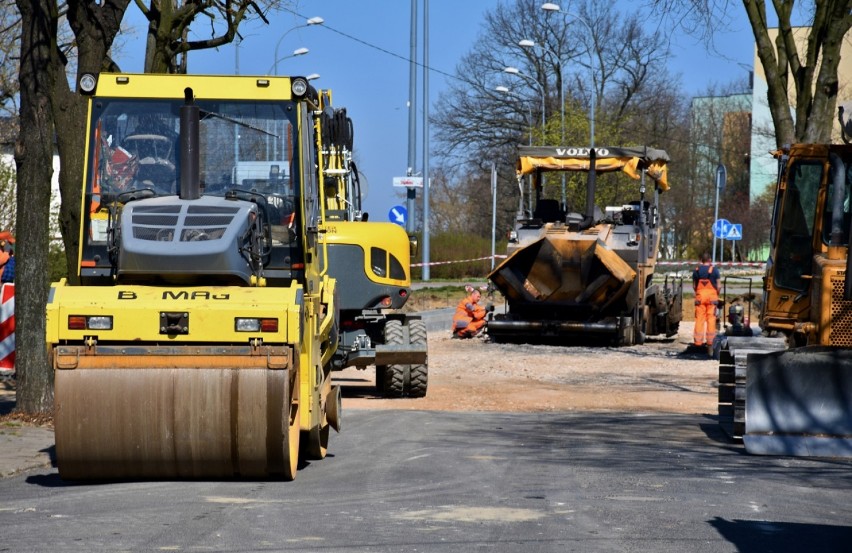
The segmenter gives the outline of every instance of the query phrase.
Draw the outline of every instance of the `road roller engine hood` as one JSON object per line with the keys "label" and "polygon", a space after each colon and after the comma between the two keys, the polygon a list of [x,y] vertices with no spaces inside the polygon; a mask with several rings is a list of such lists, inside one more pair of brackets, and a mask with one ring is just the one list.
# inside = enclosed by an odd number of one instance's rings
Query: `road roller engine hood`
{"label": "road roller engine hood", "polygon": [[120,208],[116,208],[117,216],[110,219],[120,222],[111,234],[113,238],[111,246],[117,280],[136,279],[156,276],[166,281],[179,282],[191,281],[195,277],[202,277],[206,280],[219,276],[222,280],[239,280],[246,284],[255,284],[263,275],[263,258],[269,254],[270,246],[264,235],[261,216],[256,203],[238,200],[235,192],[224,198],[207,196],[194,200],[184,200],[174,196],[145,199],[129,202]]}

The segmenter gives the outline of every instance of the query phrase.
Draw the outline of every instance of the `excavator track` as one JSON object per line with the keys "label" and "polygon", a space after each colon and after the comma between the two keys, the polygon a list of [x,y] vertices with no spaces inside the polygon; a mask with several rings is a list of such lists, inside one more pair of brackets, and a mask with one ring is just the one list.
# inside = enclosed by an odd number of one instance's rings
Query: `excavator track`
{"label": "excavator track", "polygon": [[61,478],[72,480],[265,477],[276,476],[289,480],[295,477],[299,453],[299,399],[298,362],[289,347],[270,347],[257,350],[247,347],[112,347],[58,346],[53,351],[55,378],[55,434],[57,462]]}

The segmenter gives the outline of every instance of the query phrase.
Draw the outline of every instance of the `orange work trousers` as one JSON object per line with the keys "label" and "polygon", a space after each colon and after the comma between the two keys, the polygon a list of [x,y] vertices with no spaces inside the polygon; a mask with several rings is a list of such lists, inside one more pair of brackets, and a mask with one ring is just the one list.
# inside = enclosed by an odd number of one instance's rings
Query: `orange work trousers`
{"label": "orange work trousers", "polygon": [[694,343],[697,346],[712,345],[716,335],[717,322],[716,311],[716,301],[707,299],[703,300],[696,300],[695,310]]}

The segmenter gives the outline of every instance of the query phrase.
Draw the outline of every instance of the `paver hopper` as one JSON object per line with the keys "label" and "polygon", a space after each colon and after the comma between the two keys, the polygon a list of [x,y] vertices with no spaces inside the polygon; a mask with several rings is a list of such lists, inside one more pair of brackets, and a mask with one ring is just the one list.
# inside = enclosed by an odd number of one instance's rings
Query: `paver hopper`
{"label": "paver hopper", "polygon": [[[668,280],[661,284],[653,282],[661,230],[659,226],[659,196],[667,188],[667,152],[649,148],[596,148],[520,147],[517,171],[521,198],[515,228],[511,231],[507,257],[488,277],[507,299],[507,312],[496,315],[488,325],[489,335],[495,340],[554,338],[566,338],[592,334],[618,345],[642,343],[647,335],[675,335],[682,316],[682,281]],[[559,201],[542,196],[543,173],[559,171],[587,173],[585,213],[567,212]],[[596,174],[606,172],[621,172],[639,181],[635,201],[601,211],[595,206]],[[650,193],[646,188],[649,178],[652,185]]]}

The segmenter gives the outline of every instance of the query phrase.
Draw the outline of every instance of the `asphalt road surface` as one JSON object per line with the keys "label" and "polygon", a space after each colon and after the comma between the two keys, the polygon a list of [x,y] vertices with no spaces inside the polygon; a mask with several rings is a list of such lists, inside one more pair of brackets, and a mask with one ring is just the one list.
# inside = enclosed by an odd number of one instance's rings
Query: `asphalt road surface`
{"label": "asphalt road surface", "polygon": [[713,418],[697,415],[590,413],[459,413],[388,410],[351,410],[346,413],[343,433],[332,436],[329,458],[301,467],[296,481],[66,483],[50,468],[0,480],[0,551],[149,551],[496,552],[734,552],[851,551],[852,535],[852,461],[755,457],[724,441]]}

